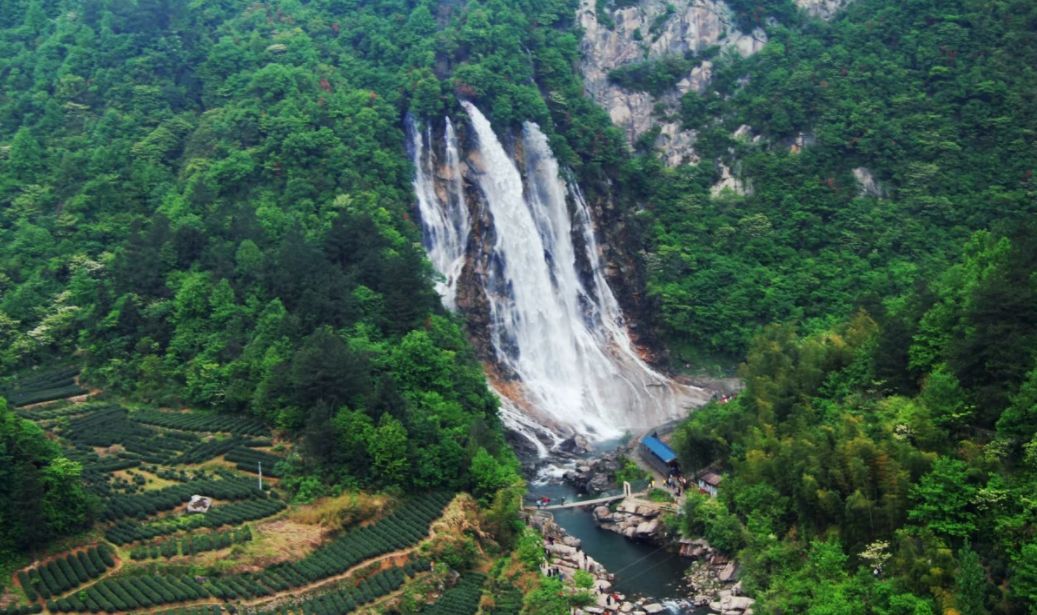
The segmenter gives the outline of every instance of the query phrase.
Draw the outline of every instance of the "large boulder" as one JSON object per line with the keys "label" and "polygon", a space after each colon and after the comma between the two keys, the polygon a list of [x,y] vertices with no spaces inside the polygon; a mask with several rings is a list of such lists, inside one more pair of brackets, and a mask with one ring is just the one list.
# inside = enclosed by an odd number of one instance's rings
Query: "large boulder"
{"label": "large boulder", "polygon": [[616,508],[616,512],[620,513],[631,514],[636,514],[638,506],[636,502],[628,499],[623,499]]}
{"label": "large boulder", "polygon": [[721,600],[721,612],[725,615],[736,615],[741,614],[750,609],[755,602],[752,598],[736,596]]}
{"label": "large boulder", "polygon": [[635,530],[637,535],[640,537],[645,538],[654,536],[658,531],[661,524],[660,520],[658,518],[640,523]]}
{"label": "large boulder", "polygon": [[729,582],[733,580],[736,573],[736,566],[734,562],[729,562],[718,572],[717,577],[721,582]]}
{"label": "large boulder", "polygon": [[643,517],[655,517],[660,515],[661,511],[658,507],[646,504],[638,504],[635,509],[635,514],[639,515]]}
{"label": "large boulder", "polygon": [[577,551],[575,547],[555,542],[557,543],[546,545],[547,550],[556,555],[568,559],[574,557]]}
{"label": "large boulder", "polygon": [[612,480],[605,472],[596,472],[591,477],[588,483],[588,490],[594,492],[603,492],[609,489],[612,485]]}
{"label": "large boulder", "polygon": [[570,437],[558,444],[556,451],[575,455],[582,454],[588,451],[589,444],[586,438],[578,434]]}

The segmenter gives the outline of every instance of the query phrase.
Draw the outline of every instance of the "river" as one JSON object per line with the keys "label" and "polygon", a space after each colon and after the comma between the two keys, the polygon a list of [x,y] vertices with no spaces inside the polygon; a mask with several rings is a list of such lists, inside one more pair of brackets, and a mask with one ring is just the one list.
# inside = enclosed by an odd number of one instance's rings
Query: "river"
{"label": "river", "polygon": [[[691,563],[691,559],[683,558],[667,548],[628,539],[620,534],[598,528],[591,513],[578,508],[550,510],[556,522],[571,535],[581,540],[583,550],[615,575],[616,590],[629,596],[643,595],[658,600],[681,598],[680,586],[684,572]],[[531,487],[531,495],[550,497],[555,502],[562,497],[571,502],[578,494],[570,487],[563,484],[546,484]]]}

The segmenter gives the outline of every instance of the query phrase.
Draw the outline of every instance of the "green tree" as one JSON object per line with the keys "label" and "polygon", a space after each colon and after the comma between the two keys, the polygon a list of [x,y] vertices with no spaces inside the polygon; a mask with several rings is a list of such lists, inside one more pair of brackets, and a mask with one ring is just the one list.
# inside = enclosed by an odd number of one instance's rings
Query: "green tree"
{"label": "green tree", "polygon": [[1030,615],[1037,613],[1037,543],[1031,542],[1023,546],[1013,560],[1013,569],[1010,579],[1010,592],[1028,606]]}
{"label": "green tree", "polygon": [[473,493],[484,505],[489,503],[497,491],[508,486],[516,480],[516,474],[513,468],[501,463],[483,448],[479,447],[470,462],[470,470],[473,482]]}
{"label": "green tree", "polygon": [[407,431],[401,422],[388,414],[383,414],[368,443],[368,451],[371,461],[372,476],[377,484],[386,485],[407,485],[406,474],[410,463],[408,454],[409,448]]}
{"label": "green tree", "polygon": [[987,605],[987,597],[989,590],[986,572],[983,567],[979,557],[969,546],[965,546],[958,553],[958,568],[955,578],[955,603],[959,612],[963,615],[984,615],[989,612]]}
{"label": "green tree", "polygon": [[997,423],[998,434],[1011,442],[1013,451],[1018,453],[1023,445],[1037,432],[1037,368],[1031,370],[1017,393],[1011,400],[1010,404],[1003,412]]}
{"label": "green tree", "polygon": [[570,612],[569,604],[561,581],[553,577],[541,578],[538,587],[525,595],[521,611],[522,615],[565,615]]}
{"label": "green tree", "polygon": [[976,530],[976,517],[973,507],[973,499],[977,491],[969,476],[968,466],[963,461],[941,456],[934,461],[931,470],[923,476],[912,490],[912,498],[915,503],[908,513],[910,520],[946,537],[960,539],[968,537]]}
{"label": "green tree", "polygon": [[975,409],[967,402],[967,395],[954,375],[945,364],[938,364],[926,379],[923,385],[921,398],[928,408],[935,421],[942,426],[949,429],[957,429],[967,425]]}
{"label": "green tree", "polygon": [[17,417],[4,399],[0,397],[0,497],[8,504],[0,508],[0,552],[41,547],[51,541],[89,526],[97,506],[96,498],[87,493],[83,483],[81,466],[61,455],[58,447],[47,438],[41,429],[31,422]]}
{"label": "green tree", "polygon": [[712,546],[726,553],[736,553],[745,542],[745,530],[737,518],[729,512],[725,505],[718,500],[691,490],[687,495],[684,511],[684,525],[683,530],[686,536],[704,536]]}
{"label": "green tree", "polygon": [[55,535],[66,535],[78,529],[85,527],[91,519],[96,502],[87,492],[83,482],[81,464],[60,456],[53,458],[43,471],[41,481],[45,494],[40,504],[44,521]]}

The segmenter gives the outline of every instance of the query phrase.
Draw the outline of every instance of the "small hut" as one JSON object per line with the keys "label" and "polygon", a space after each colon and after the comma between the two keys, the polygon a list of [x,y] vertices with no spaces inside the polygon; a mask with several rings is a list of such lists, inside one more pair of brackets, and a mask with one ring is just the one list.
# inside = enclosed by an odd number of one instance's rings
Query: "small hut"
{"label": "small hut", "polygon": [[643,437],[640,443],[639,450],[642,458],[654,468],[665,476],[668,476],[678,472],[677,455],[669,446],[660,440],[656,434]]}
{"label": "small hut", "polygon": [[192,495],[186,509],[188,513],[205,513],[209,511],[212,503],[211,498],[199,495]]}
{"label": "small hut", "polygon": [[718,489],[723,477],[708,469],[700,472],[696,475],[696,483],[699,489],[707,493],[712,497],[716,497],[718,493]]}

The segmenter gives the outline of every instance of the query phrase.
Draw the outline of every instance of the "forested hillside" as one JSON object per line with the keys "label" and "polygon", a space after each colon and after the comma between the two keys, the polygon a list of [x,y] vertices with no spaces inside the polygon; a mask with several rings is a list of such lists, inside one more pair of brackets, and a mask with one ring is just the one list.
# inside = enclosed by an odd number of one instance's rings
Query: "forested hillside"
{"label": "forested hillside", "polygon": [[982,231],[968,242],[963,259],[889,310],[875,306],[828,330],[801,337],[792,326],[770,326],[752,343],[742,372],[747,388],[733,403],[705,407],[680,428],[676,438],[683,461],[692,469],[719,462],[731,470],[719,501],[691,500],[687,526],[732,553],[739,552],[747,570],[746,581],[771,612],[850,613],[1032,613],[1037,600],[1037,513],[1032,496],[1037,488],[1037,284],[1037,238],[1031,225],[1004,239]]}
{"label": "forested hillside", "polygon": [[[993,2],[856,0],[829,23],[789,11],[789,1],[732,3],[746,19],[765,24],[770,42],[756,55],[721,54],[705,91],[686,93],[681,102],[683,124],[698,131],[699,165],[663,171],[646,163],[647,178],[641,181],[648,260],[648,290],[658,306],[661,330],[673,348],[689,357],[716,355],[740,360],[753,333],[769,322],[794,322],[819,331],[851,313],[861,301],[904,295],[919,281],[937,274],[958,256],[972,231],[988,228],[1008,230],[1037,214],[1035,106],[1029,102],[1037,98],[1037,8],[1026,0]],[[727,191],[712,199],[708,188],[720,178],[720,161],[735,171],[748,193]],[[767,15],[784,17],[776,25]]]}
{"label": "forested hillside", "polygon": [[[642,138],[631,164],[642,172],[625,185],[645,207],[640,211],[648,281],[662,338],[682,360],[741,358],[746,390],[731,403],[710,405],[692,415],[674,437],[685,469],[719,468],[726,473],[719,500],[690,497],[683,526],[689,536],[703,535],[745,565],[744,583],[762,613],[1035,613],[1035,481],[1037,294],[1035,250],[1037,106],[1037,9],[1032,3],[856,0],[830,22],[809,18],[786,2],[731,2],[742,27],[765,27],[770,42],[756,55],[719,52],[709,85],[683,95],[680,120],[698,133],[699,164],[664,170],[651,150],[652,138]],[[609,76],[625,88],[662,93],[682,76],[667,69],[702,59],[642,62]],[[715,189],[725,166],[740,180]]]}
{"label": "forested hillside", "polygon": [[[706,406],[679,429],[675,441],[688,470],[715,464],[728,474],[718,501],[691,497],[683,529],[738,557],[760,613],[1034,613],[1037,602],[1037,352],[1037,184],[1037,5],[1027,0],[855,0],[830,22],[809,18],[789,0],[731,0],[738,28],[765,28],[769,43],[749,57],[718,49],[624,68],[611,77],[623,87],[661,93],[700,61],[714,62],[707,86],[680,98],[680,123],[697,131],[698,164],[667,169],[646,138],[630,145],[582,90],[576,0],[354,0],[212,1],[6,0],[0,3],[0,391],[13,392],[17,415],[0,398],[1,565],[85,528],[105,514],[105,540],[135,547],[144,561],[247,537],[206,533],[204,542],[155,516],[209,474],[192,466],[215,459],[241,472],[266,459],[280,492],[251,494],[212,522],[234,525],[280,513],[286,505],[348,490],[472,492],[452,504],[460,543],[438,554],[458,571],[499,556],[493,579],[514,601],[518,590],[501,573],[517,538],[518,468],[462,319],[441,308],[420,242],[404,126],[460,116],[459,99],[477,102],[502,134],[535,120],[589,197],[623,304],[645,322],[638,335],[682,363],[741,367],[747,389],[731,403]],[[270,574],[234,571],[201,589],[184,574],[167,586],[151,577],[135,588],[155,605],[275,595],[344,573],[315,550]],[[433,493],[374,531],[337,537],[328,550],[364,545],[353,564],[422,542],[449,498]],[[71,591],[114,565],[92,563],[95,574],[26,578],[22,607],[64,593],[54,612],[138,609],[119,581],[90,592]],[[384,574],[337,596],[356,606],[385,596],[428,567],[407,555]],[[553,580],[531,590],[525,612],[566,613],[569,605]],[[25,410],[30,404],[89,390],[130,406],[84,404]],[[526,534],[516,555],[536,577],[542,546]],[[483,576],[472,574],[452,597],[469,605]],[[710,190],[730,168],[743,190]],[[272,428],[295,455],[256,437]],[[149,464],[138,485],[116,472]],[[124,524],[119,505],[148,522]],[[602,14],[632,1],[599,1]],[[158,407],[193,407],[198,413],[161,412]]]}
{"label": "forested hillside", "polygon": [[[78,352],[87,363],[86,380],[112,394],[256,415],[279,427],[305,432],[309,466],[331,482],[464,486],[469,462],[481,447],[510,467],[511,454],[503,448],[493,399],[460,329],[438,305],[412,220],[411,171],[404,150],[403,115],[438,116],[447,105],[456,105],[455,91],[487,102],[501,123],[548,116],[533,79],[532,61],[517,50],[544,38],[528,25],[534,17],[549,25],[569,9],[561,4],[519,8],[452,7],[435,3],[177,3],[29,2],[3,4],[0,133],[2,141],[0,255],[3,262],[0,363],[8,371]],[[574,54],[575,39],[558,31],[559,48]]]}

